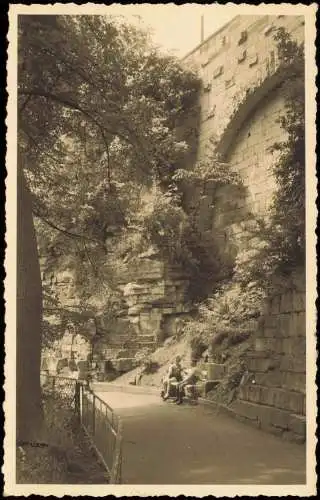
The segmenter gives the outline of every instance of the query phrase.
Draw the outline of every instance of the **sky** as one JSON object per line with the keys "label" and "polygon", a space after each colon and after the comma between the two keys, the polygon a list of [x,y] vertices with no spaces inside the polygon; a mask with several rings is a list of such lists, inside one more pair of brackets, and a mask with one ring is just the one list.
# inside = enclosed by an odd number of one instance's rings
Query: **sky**
{"label": "sky", "polygon": [[[143,27],[149,27],[153,32],[153,39],[156,45],[160,46],[166,50],[173,51],[177,57],[182,57],[195,48],[201,42],[201,16],[204,15],[204,37],[205,39],[229,21],[236,15],[234,9],[226,8],[227,6],[190,4],[186,4],[177,6],[173,4],[143,4],[129,5],[113,4],[105,8],[106,12],[115,15],[121,15],[130,21]],[[140,15],[141,21],[136,18]]]}

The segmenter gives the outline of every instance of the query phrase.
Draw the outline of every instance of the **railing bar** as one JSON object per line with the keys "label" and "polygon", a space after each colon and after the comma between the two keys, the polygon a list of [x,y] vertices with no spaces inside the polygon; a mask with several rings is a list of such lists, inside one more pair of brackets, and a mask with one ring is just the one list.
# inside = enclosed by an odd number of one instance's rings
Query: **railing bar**
{"label": "railing bar", "polygon": [[96,446],[89,433],[85,426],[82,426],[87,436],[91,443],[91,444],[99,459],[102,463],[106,470],[110,478],[111,473],[109,468],[108,465],[104,459],[102,455]]}
{"label": "railing bar", "polygon": [[109,405],[92,391],[92,389],[81,380],[69,377],[64,377],[52,375],[45,372],[39,372],[45,376],[54,395],[59,391],[60,397],[66,399],[73,395],[74,405],[74,410],[79,414],[80,420],[80,425],[88,437],[97,456],[106,470],[110,480],[110,484],[115,484],[121,482],[122,466],[122,423],[120,419]]}

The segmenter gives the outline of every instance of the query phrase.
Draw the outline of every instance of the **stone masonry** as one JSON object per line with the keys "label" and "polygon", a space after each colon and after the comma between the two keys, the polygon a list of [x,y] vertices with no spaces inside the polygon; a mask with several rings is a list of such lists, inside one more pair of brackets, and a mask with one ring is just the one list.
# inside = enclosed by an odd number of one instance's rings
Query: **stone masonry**
{"label": "stone masonry", "polygon": [[283,93],[282,87],[285,83],[285,76],[280,72],[276,45],[273,36],[277,28],[284,27],[295,39],[302,41],[304,37],[304,19],[299,16],[265,16],[237,16],[186,56],[184,62],[198,71],[203,81],[201,100],[201,115],[197,155],[198,159],[205,158],[209,146],[219,153],[241,177],[244,189],[236,191],[229,186],[222,189],[214,205],[210,185],[206,186],[205,191],[200,193],[194,193],[188,204],[199,207],[199,225],[203,238],[209,245],[213,238],[218,239],[221,252],[233,259],[242,247],[249,248],[250,226],[256,215],[265,215],[276,185],[270,169],[276,157],[268,150],[274,142],[284,140],[284,134],[277,120],[284,108]]}
{"label": "stone masonry", "polygon": [[[277,120],[284,111],[283,89],[285,85],[285,77],[279,66],[276,44],[272,36],[278,27],[284,27],[297,41],[304,41],[304,17],[280,16],[237,16],[190,53],[185,59],[187,65],[195,68],[202,78],[201,115],[197,158],[206,158],[209,144],[241,177],[244,188],[237,191],[228,186],[213,194],[209,182],[201,193],[194,193],[189,201],[191,206],[198,206],[199,225],[203,239],[210,243],[214,238],[218,243],[222,254],[232,260],[249,260],[258,243],[252,233],[257,215],[267,217],[267,211],[276,187],[271,168],[277,158],[268,150],[275,142],[285,140],[285,135]],[[279,294],[270,298],[263,313],[261,324],[256,333],[252,350],[247,359],[248,373],[242,382],[237,400],[233,402],[231,408],[239,418],[252,423],[258,427],[300,442],[305,441],[305,398],[306,364],[305,287],[304,274],[301,270],[300,275],[279,288]]]}
{"label": "stone masonry", "polygon": [[239,398],[233,403],[232,408],[242,420],[248,421],[263,429],[297,442],[304,442],[306,434],[306,328],[305,277],[302,271],[295,275],[286,288],[268,300],[257,332],[254,339],[253,349],[247,356],[248,375],[244,379],[240,387]]}

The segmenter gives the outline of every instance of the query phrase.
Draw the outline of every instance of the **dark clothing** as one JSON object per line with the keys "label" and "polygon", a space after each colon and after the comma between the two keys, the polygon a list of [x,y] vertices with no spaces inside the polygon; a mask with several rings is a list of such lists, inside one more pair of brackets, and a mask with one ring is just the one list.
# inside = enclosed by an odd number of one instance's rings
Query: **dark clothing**
{"label": "dark clothing", "polygon": [[182,366],[172,365],[171,366],[168,373],[168,379],[173,378],[175,378],[178,382],[182,381]]}

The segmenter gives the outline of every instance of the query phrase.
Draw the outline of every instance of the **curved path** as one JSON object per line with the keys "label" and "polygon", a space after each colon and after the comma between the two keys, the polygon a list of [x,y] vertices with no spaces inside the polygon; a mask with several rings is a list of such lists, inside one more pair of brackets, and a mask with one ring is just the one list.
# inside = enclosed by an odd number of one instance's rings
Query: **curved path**
{"label": "curved path", "polygon": [[305,446],[290,443],[246,425],[230,417],[218,413],[216,409],[207,406],[185,404],[178,406],[171,402],[164,402],[156,395],[122,391],[100,392],[96,390],[97,395],[108,403],[122,418],[124,430],[122,480],[124,484],[281,484],[306,484],[305,466]]}

